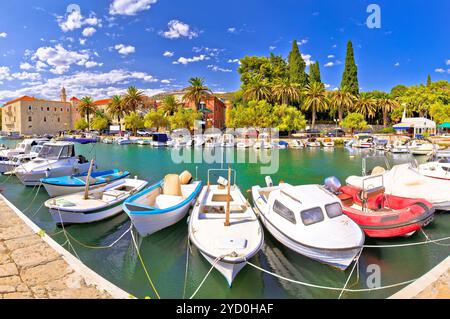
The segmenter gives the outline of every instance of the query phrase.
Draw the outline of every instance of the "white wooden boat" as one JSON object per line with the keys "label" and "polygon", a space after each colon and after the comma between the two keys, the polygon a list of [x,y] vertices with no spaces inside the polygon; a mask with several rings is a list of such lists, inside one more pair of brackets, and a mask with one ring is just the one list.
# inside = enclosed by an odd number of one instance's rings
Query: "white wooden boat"
{"label": "white wooden boat", "polygon": [[133,140],[130,139],[128,135],[125,135],[127,136],[117,138],[115,141],[116,144],[121,145],[126,145],[133,144]]}
{"label": "white wooden boat", "polygon": [[305,143],[306,146],[309,147],[320,147],[321,145],[319,141],[315,138],[308,138],[306,142]]}
{"label": "white wooden boat", "polygon": [[424,175],[430,177],[450,181],[450,150],[443,151],[437,151],[432,154],[428,160],[428,162],[423,164],[419,165],[419,172]]}
{"label": "white wooden boat", "polygon": [[127,199],[122,206],[124,210],[130,218],[134,226],[140,235],[145,237],[174,224],[184,218],[200,192],[202,185],[201,181],[196,181],[192,182],[192,177],[190,173],[186,171],[179,175],[173,174],[169,174],[161,181]]}
{"label": "white wooden boat", "polygon": [[[432,204],[435,209],[440,210],[450,210],[450,184],[447,180],[443,180],[425,176],[420,173],[418,168],[410,163],[407,163],[385,168],[378,166],[373,169],[370,176],[349,176],[346,180],[347,184],[355,187],[362,188],[365,180],[373,176],[382,175],[382,179],[376,179],[383,181],[378,184],[370,183],[372,187],[384,186],[386,194],[409,198],[423,198]],[[363,173],[365,165],[366,158],[363,158]]]}
{"label": "white wooden boat", "polygon": [[330,138],[326,138],[322,140],[322,143],[323,147],[334,147],[334,141]]}
{"label": "white wooden boat", "polygon": [[45,202],[45,206],[49,209],[50,214],[57,225],[64,224],[76,224],[97,222],[114,216],[122,212],[122,203],[130,196],[140,191],[147,186],[147,182],[142,180],[134,179],[122,179],[112,183],[89,191],[87,198],[85,196],[85,192],[81,192],[50,199]]}
{"label": "white wooden boat", "polygon": [[426,140],[424,140],[414,139],[409,142],[408,145],[409,152],[414,155],[426,155],[431,154],[434,150],[435,152],[436,148],[434,144]]}
{"label": "white wooden boat", "polygon": [[277,186],[270,186],[263,188],[256,186],[252,186],[252,195],[254,204],[258,211],[261,221],[266,228],[279,242],[298,253],[320,262],[328,264],[341,269],[346,269],[360,252],[364,243],[365,236],[360,227],[343,213],[341,204],[338,198],[321,186],[317,185],[309,185],[293,186],[289,184],[283,183]]}
{"label": "white wooden boat", "polygon": [[208,170],[208,184],[202,190],[191,214],[189,221],[189,236],[191,243],[195,245],[206,260],[214,266],[226,279],[230,287],[238,272],[245,266],[248,260],[258,253],[263,244],[263,231],[254,212],[236,184],[236,174],[234,170],[234,184],[231,185],[230,172],[228,180],[220,176],[217,184],[210,184],[210,177],[215,173],[225,174],[226,170]]}
{"label": "white wooden boat", "polygon": [[[69,175],[86,173],[88,171],[90,164],[83,156],[76,156],[73,142],[59,142],[51,142],[44,144],[38,156],[34,159],[16,168],[13,172],[24,185],[29,186],[34,186],[40,184],[41,179],[51,177],[69,176]],[[96,169],[94,165],[94,170]]]}
{"label": "white wooden boat", "polygon": [[200,135],[195,135],[193,141],[194,147],[198,147],[198,148],[202,147],[205,143],[205,139],[204,139],[203,135],[199,134]]}
{"label": "white wooden boat", "polygon": [[219,134],[208,134],[206,135],[205,136],[205,142],[204,147],[207,148],[211,148],[220,147],[221,145],[220,139],[221,135]]}
{"label": "white wooden boat", "polygon": [[291,140],[290,144],[290,148],[296,149],[303,148],[304,146],[304,145],[301,140],[295,139],[293,140]]}

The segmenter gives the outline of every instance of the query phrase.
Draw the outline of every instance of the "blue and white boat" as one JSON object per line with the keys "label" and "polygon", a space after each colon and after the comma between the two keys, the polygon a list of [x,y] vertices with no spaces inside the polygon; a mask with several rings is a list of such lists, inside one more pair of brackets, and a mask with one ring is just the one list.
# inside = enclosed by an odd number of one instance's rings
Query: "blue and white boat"
{"label": "blue and white boat", "polygon": [[[61,196],[83,191],[86,185],[87,173],[81,174],[49,178],[45,178],[41,180],[42,184],[45,188],[50,197]],[[92,172],[89,181],[89,185],[90,189],[97,188],[127,177],[131,174],[127,171],[122,171],[118,169],[114,169],[112,170],[96,171]]]}
{"label": "blue and white boat", "polygon": [[172,225],[176,223],[185,217],[190,208],[194,203],[202,187],[201,181],[192,181],[192,175],[186,171],[179,175],[173,174],[167,175],[163,180],[137,194],[133,195],[124,202],[123,209],[130,218],[135,228],[141,236],[148,236],[156,232]]}

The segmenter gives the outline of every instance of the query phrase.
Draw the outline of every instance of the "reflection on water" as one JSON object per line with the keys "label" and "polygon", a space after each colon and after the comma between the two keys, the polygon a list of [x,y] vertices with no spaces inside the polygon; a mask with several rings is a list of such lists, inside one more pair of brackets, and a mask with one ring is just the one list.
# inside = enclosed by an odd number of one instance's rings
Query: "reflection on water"
{"label": "reflection on water", "polygon": [[[279,158],[279,170],[271,177],[276,184],[281,180],[294,184],[322,183],[327,176],[336,176],[343,182],[347,176],[361,174],[361,157],[370,154],[370,150],[348,149],[338,147],[334,149],[313,148],[277,150]],[[205,182],[208,168],[220,168],[221,164],[189,163],[177,165],[172,162],[171,150],[131,145],[122,146],[98,144],[94,147],[77,145],[76,151],[89,157],[95,155],[100,169],[115,168],[128,169],[132,174],[153,183],[162,179],[166,173],[179,173],[186,169]],[[140,251],[150,275],[162,298],[179,298],[183,296],[186,265],[187,225],[185,219],[175,225],[145,238],[138,238]],[[381,266],[381,284],[386,285],[417,278],[449,255],[448,247],[430,244],[418,246],[398,248],[365,248],[360,259],[359,270],[359,280],[357,284],[355,274],[349,284],[354,288],[366,288],[367,266],[373,264]],[[306,287],[284,281],[247,266],[239,273],[230,290],[222,275],[213,270],[197,295],[198,298],[337,298],[339,292]],[[129,232],[112,249],[88,249],[76,243],[72,243],[83,262],[100,274],[120,287],[138,297],[154,296],[131,240]],[[286,277],[310,283],[333,287],[343,287],[351,269],[343,272],[300,255],[281,245],[266,231],[264,248],[252,259],[253,263]],[[58,231],[46,209],[39,207],[48,197],[44,189],[40,189],[34,201],[37,188],[25,188],[14,178],[2,176],[0,182],[5,190],[4,194],[20,209],[30,207],[25,213],[50,234]],[[108,246],[130,228],[130,222],[125,213],[103,222],[87,225],[75,225],[67,227],[67,231],[80,242],[94,246]],[[187,272],[186,296],[191,296],[212,266],[199,254],[195,247],[191,247]],[[238,173],[237,182],[246,197],[250,196],[245,191],[257,184],[264,185],[264,176],[260,172],[261,163],[250,163],[233,163]],[[220,158],[232,156],[236,159],[240,156],[263,158],[272,155],[275,150],[241,150],[216,148],[211,151]],[[441,214],[424,230],[432,238],[441,238],[450,235],[450,217],[446,214]],[[410,237],[385,240],[367,240],[366,244],[383,245],[424,241],[424,237],[420,232]],[[401,288],[382,291],[344,294],[344,298],[364,298],[387,297]],[[391,157],[394,162],[399,162],[408,158],[403,153]],[[54,236],[59,243],[65,243],[64,234]],[[205,150],[192,150],[192,157]]]}

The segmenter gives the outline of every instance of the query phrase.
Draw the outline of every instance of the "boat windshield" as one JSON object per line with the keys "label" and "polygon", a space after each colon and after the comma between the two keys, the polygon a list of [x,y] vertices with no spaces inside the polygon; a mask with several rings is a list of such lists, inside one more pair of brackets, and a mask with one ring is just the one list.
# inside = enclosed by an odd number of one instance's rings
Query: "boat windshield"
{"label": "boat windshield", "polygon": [[315,207],[315,208],[308,209],[300,212],[300,214],[302,221],[305,226],[309,226],[310,225],[315,224],[324,220],[323,210],[319,207]]}
{"label": "boat windshield", "polygon": [[44,145],[39,153],[39,157],[42,158],[53,160],[61,158],[67,158],[72,156],[73,155],[72,146],[68,145],[65,146],[61,145]]}
{"label": "boat windshield", "polygon": [[327,204],[325,207],[326,212],[328,217],[331,218],[337,217],[343,214],[341,205],[338,203],[334,203],[330,204]]}

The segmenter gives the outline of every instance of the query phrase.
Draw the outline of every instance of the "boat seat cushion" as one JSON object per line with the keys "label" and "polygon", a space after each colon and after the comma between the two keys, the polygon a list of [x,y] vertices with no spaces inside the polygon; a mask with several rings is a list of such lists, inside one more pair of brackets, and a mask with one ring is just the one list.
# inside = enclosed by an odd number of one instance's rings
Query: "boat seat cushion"
{"label": "boat seat cushion", "polygon": [[186,185],[190,183],[192,179],[192,176],[189,171],[185,170],[179,176],[181,185]]}
{"label": "boat seat cushion", "polygon": [[174,174],[167,174],[164,179],[163,190],[163,194],[166,195],[178,196],[182,196],[180,179],[178,175]]}
{"label": "boat seat cushion", "polygon": [[180,196],[166,195],[162,194],[162,195],[157,196],[155,200],[155,207],[162,209],[163,209],[175,206],[183,201],[183,198]]}

